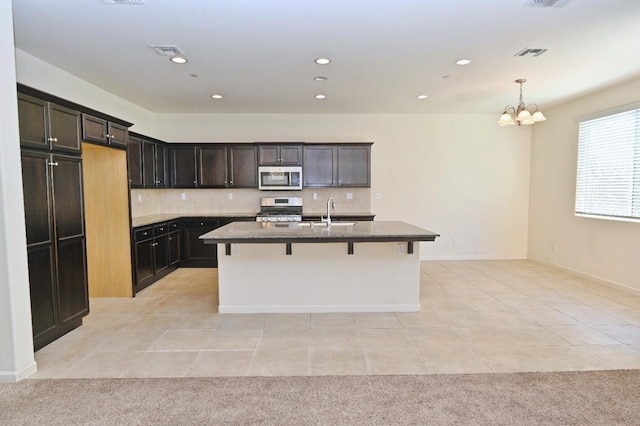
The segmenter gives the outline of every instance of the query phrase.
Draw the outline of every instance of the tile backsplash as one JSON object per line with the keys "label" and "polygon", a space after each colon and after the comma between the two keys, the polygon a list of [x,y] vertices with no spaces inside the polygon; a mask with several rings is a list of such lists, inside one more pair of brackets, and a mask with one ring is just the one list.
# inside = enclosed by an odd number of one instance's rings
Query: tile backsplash
{"label": "tile backsplash", "polygon": [[148,215],[169,213],[192,214],[257,213],[260,209],[260,197],[277,195],[292,196],[302,196],[304,213],[309,214],[323,213],[326,209],[326,202],[329,197],[333,197],[336,205],[335,213],[367,213],[371,211],[371,188],[311,188],[300,191],[260,191],[256,189],[240,189],[229,188],[225,189],[131,189],[131,213],[134,218]]}

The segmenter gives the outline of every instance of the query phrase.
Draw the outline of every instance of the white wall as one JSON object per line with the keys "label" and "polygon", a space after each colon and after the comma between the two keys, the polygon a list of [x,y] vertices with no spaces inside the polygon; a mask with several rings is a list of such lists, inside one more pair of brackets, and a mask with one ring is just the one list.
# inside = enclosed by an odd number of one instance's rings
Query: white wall
{"label": "white wall", "polygon": [[640,224],[578,217],[574,216],[578,131],[578,117],[640,101],[640,78],[584,97],[545,111],[549,118],[547,122],[535,126],[532,139],[531,186],[528,256],[597,278],[640,290]]}
{"label": "white wall", "polygon": [[0,146],[0,342],[0,382],[14,382],[22,379],[37,371],[33,353],[26,244],[20,160],[19,137],[17,110],[12,11],[10,0],[0,0],[0,53],[4,63],[0,70]]}
{"label": "white wall", "polygon": [[158,138],[174,142],[242,142],[263,141],[350,142],[374,142],[372,150],[372,196],[381,192],[382,199],[371,199],[371,208],[377,220],[403,220],[442,234],[434,243],[422,243],[422,258],[526,258],[530,146],[530,130],[526,128],[499,128],[496,115],[379,115],[233,114],[160,114],[158,118]]}
{"label": "white wall", "polygon": [[15,49],[16,57],[16,65],[18,82],[42,91],[65,99],[135,124],[129,130],[151,136],[156,132],[155,125],[155,115],[149,111],[114,95],[69,73],[51,65],[19,49]]}

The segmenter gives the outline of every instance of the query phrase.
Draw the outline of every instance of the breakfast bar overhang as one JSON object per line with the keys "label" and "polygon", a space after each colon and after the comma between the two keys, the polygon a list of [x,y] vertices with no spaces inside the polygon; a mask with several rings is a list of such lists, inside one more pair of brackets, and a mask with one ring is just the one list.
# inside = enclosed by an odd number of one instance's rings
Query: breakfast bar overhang
{"label": "breakfast bar overhang", "polygon": [[278,223],[234,222],[199,237],[207,244],[218,244],[219,313],[289,313],[312,312],[414,312],[420,310],[420,268],[419,259],[420,241],[434,241],[438,234],[401,221],[348,222],[344,223]]}

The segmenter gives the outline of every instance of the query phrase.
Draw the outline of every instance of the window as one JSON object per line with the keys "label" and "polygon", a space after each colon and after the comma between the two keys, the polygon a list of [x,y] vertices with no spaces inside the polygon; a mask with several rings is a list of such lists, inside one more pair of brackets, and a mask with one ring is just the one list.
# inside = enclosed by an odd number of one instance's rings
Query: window
{"label": "window", "polygon": [[578,163],[577,172],[576,205],[575,211],[577,215],[616,220],[640,221],[640,110],[636,103],[635,108],[594,118],[585,119],[579,123]]}

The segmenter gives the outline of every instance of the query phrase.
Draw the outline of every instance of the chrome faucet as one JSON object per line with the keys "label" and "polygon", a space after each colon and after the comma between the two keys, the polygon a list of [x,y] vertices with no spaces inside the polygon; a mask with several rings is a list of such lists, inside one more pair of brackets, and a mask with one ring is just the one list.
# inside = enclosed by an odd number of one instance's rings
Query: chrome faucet
{"label": "chrome faucet", "polygon": [[321,218],[321,221],[327,223],[327,225],[331,225],[331,209],[335,210],[335,205],[334,201],[332,197],[329,197],[327,201],[327,217],[325,218]]}

